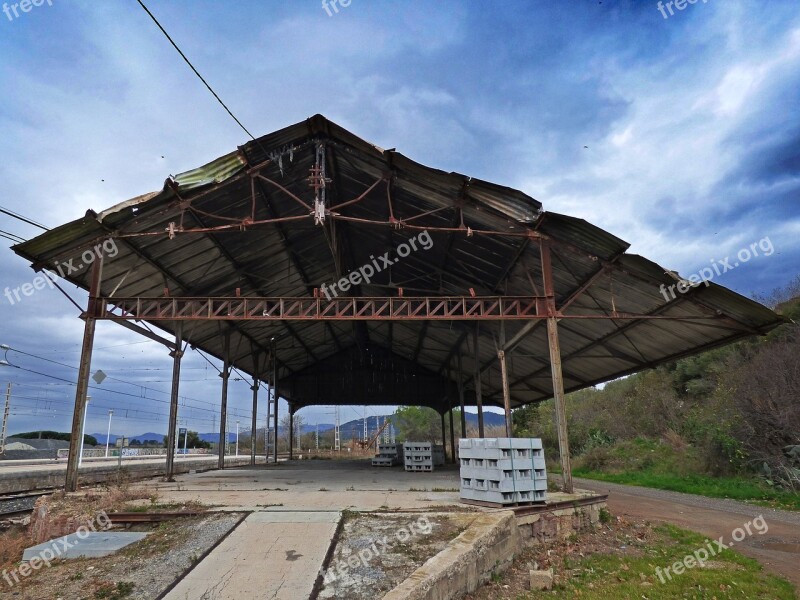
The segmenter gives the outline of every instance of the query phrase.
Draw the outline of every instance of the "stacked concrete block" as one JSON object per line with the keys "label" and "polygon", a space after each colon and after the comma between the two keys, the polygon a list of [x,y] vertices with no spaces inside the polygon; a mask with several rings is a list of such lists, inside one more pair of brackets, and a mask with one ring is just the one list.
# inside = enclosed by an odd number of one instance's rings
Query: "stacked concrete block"
{"label": "stacked concrete block", "polygon": [[403,447],[405,471],[433,471],[435,467],[444,465],[445,460],[443,446],[434,444],[430,442],[404,442]]}
{"label": "stacked concrete block", "polygon": [[403,444],[397,443],[399,444],[378,444],[378,452],[372,460],[372,466],[389,467],[399,465],[403,463]]}
{"label": "stacked concrete block", "polygon": [[547,481],[544,454],[541,440],[537,438],[469,438],[459,440],[460,473],[461,481],[461,499],[470,502],[484,503],[498,506],[542,502],[546,501]]}

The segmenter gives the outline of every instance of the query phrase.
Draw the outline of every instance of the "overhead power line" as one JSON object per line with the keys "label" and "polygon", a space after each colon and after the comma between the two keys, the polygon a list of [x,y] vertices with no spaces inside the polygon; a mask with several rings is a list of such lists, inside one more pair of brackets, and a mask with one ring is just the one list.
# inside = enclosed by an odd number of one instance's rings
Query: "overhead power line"
{"label": "overhead power line", "polygon": [[145,5],[141,0],[136,0],[139,4],[150,17],[157,26],[186,63],[214,97],[230,116],[251,139],[255,140],[255,138],[221,99],[190,61],[156,18]]}
{"label": "overhead power line", "polygon": [[9,209],[0,206],[0,213],[5,214],[21,221],[49,232],[49,228],[33,220],[23,216]]}

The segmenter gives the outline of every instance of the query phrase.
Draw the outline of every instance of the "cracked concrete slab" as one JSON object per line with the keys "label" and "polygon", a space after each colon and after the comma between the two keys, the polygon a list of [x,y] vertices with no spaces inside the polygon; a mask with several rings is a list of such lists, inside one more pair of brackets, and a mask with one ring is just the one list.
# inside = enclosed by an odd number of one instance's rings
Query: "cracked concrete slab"
{"label": "cracked concrete slab", "polygon": [[250,515],[216,548],[170,591],[164,600],[265,600],[295,600],[309,598],[326,554],[334,536],[341,515],[340,511],[275,511],[271,512],[257,512]]}

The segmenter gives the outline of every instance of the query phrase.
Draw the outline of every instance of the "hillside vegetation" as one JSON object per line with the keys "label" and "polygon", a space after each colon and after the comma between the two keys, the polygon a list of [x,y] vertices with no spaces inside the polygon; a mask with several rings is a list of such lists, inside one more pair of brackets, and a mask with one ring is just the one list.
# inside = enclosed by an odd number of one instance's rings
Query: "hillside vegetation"
{"label": "hillside vegetation", "polygon": [[[590,388],[568,395],[567,403],[569,438],[575,475],[715,496],[757,500],[800,509],[800,324],[800,275],[789,285],[760,300],[795,321],[778,328],[766,336],[756,337],[608,383],[603,389]],[[551,401],[517,410],[513,415],[516,435],[542,437],[550,458],[558,457],[557,439],[553,423],[553,409]]]}

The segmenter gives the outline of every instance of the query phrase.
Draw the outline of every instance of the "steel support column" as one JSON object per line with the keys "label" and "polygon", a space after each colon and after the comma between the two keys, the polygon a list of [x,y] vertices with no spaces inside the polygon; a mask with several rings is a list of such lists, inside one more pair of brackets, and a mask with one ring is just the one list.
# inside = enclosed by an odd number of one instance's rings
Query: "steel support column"
{"label": "steel support column", "polygon": [[293,454],[294,432],[294,410],[290,405],[289,410],[289,434],[288,438],[289,444],[289,460],[293,460]]}
{"label": "steel support column", "polygon": [[96,317],[101,309],[99,297],[102,278],[102,271],[103,259],[102,254],[97,257],[92,266],[91,281],[86,313],[84,314],[85,324],[74,407],[68,459],[65,483],[65,490],[70,493],[77,490],[78,483],[79,455],[82,445],[81,436],[86,408],[86,402],[96,324]]}
{"label": "steel support column", "polygon": [[442,439],[442,445],[445,452],[445,457],[446,455],[447,442],[446,440],[447,438],[445,420],[445,414],[443,411],[440,415],[441,419]]}
{"label": "steel support column", "polygon": [[555,413],[555,421],[558,437],[560,458],[563,476],[564,492],[573,494],[573,487],[567,426],[560,348],[554,294],[554,290],[550,249],[548,245],[540,243],[541,259],[545,293],[548,298],[548,310],[551,316],[547,320],[547,328]]}
{"label": "steel support column", "polygon": [[479,324],[476,323],[474,331],[474,343],[475,361],[474,384],[478,414],[478,421],[479,437],[484,438],[484,421],[482,395],[482,391],[481,370],[479,354]]}
{"label": "steel support column", "polygon": [[458,381],[457,379],[461,414],[461,438],[467,438],[466,429],[466,418],[464,398],[464,386],[463,382],[462,359],[460,349],[459,351],[457,359],[458,377]]}
{"label": "steel support column", "polygon": [[449,413],[450,437],[451,454],[450,461],[454,465],[456,460],[455,442],[454,419],[453,410],[453,406],[451,402],[451,407]]}
{"label": "steel support column", "polygon": [[502,350],[498,350],[498,354],[501,370],[502,385],[504,405],[505,415],[505,421],[506,437],[513,437],[512,432],[512,418],[510,404],[510,394],[508,376],[505,352]]}
{"label": "steel support column", "polygon": [[259,357],[256,355],[254,363],[255,365],[255,372],[253,378],[253,384],[251,387],[252,393],[251,437],[251,449],[250,453],[251,461],[251,465],[256,465],[256,446],[257,438],[256,434],[257,428],[257,415],[258,401],[259,379],[258,367],[259,361]]}
{"label": "steel support column", "polygon": [[278,461],[278,445],[279,405],[277,356],[276,347],[273,343],[272,351],[273,353],[273,378],[272,382],[274,403],[273,428],[273,460],[276,465]]}
{"label": "steel support column", "polygon": [[169,353],[173,359],[172,382],[171,388],[170,409],[167,441],[166,472],[165,476],[167,481],[174,481],[174,466],[176,441],[176,434],[179,393],[179,388],[181,361],[183,354],[182,348],[183,340],[183,323],[178,321],[175,325],[175,350]]}
{"label": "steel support column", "polygon": [[222,378],[221,409],[220,416],[220,426],[218,468],[223,470],[225,466],[225,451],[228,443],[227,436],[227,413],[228,383],[231,369],[230,362],[230,332],[226,331],[224,335],[223,364],[223,370],[220,375]]}
{"label": "steel support column", "polygon": [[[270,454],[269,445],[271,421],[271,411],[273,388],[272,384],[266,382],[267,390],[266,417],[265,424],[265,463],[269,463]],[[267,369],[269,370],[269,365],[267,365]]]}

